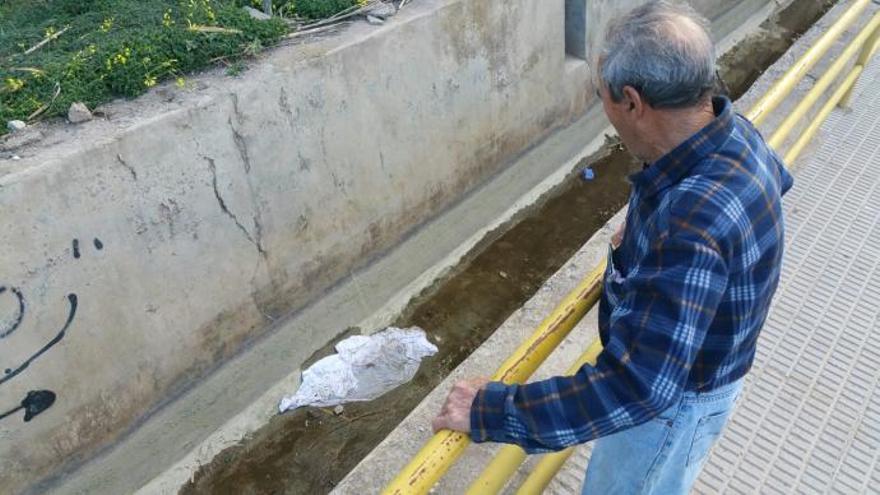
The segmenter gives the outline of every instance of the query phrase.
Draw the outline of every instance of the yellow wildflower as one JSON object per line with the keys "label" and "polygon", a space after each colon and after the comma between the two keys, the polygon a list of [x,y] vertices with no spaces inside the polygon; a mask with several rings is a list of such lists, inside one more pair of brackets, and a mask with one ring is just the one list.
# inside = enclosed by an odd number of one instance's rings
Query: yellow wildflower
{"label": "yellow wildflower", "polygon": [[101,25],[101,31],[106,32],[104,33],[109,32],[113,25],[114,19],[111,17],[104,19]]}
{"label": "yellow wildflower", "polygon": [[12,92],[18,91],[20,89],[24,86],[24,82],[18,78],[14,78],[10,77],[5,79],[7,89]]}
{"label": "yellow wildflower", "polygon": [[185,87],[186,82],[184,78],[182,77],[177,77],[176,82],[177,87],[181,88],[181,89]]}
{"label": "yellow wildflower", "polygon": [[174,21],[171,16],[171,10],[167,9],[163,15],[163,22],[162,22],[164,27],[168,28],[174,25]]}
{"label": "yellow wildflower", "polygon": [[45,31],[45,37],[47,38],[52,36],[56,31],[54,27],[53,26],[49,26]]}
{"label": "yellow wildflower", "polygon": [[216,21],[216,17],[213,9],[210,3],[210,0],[202,0],[202,6],[205,13],[209,21],[212,23]]}
{"label": "yellow wildflower", "polygon": [[157,81],[155,77],[149,75],[145,77],[144,83],[145,87],[150,88],[156,85]]}

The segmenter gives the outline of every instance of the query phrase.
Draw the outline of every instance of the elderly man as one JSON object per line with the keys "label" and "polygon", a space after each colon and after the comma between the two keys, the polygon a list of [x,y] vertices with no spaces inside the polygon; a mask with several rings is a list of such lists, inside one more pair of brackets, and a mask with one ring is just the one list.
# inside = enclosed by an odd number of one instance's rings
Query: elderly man
{"label": "elderly man", "polygon": [[433,427],[468,432],[475,442],[491,441],[518,444],[530,453],[552,451],[596,439],[583,491],[590,494],[688,493],[712,445],[722,431],[753,360],[759,334],[778,283],[783,247],[782,195],[792,186],[792,179],[777,156],[747,119],[735,113],[728,98],[712,96],[716,60],[706,21],[688,7],[655,0],[637,8],[610,25],[598,66],[598,93],[608,117],[630,152],[647,164],[630,178],[632,189],[625,226],[618,246],[610,247],[599,314],[600,337],[604,347],[595,365],[582,367],[575,376],[554,378],[524,385],[513,385],[475,380],[456,383]]}

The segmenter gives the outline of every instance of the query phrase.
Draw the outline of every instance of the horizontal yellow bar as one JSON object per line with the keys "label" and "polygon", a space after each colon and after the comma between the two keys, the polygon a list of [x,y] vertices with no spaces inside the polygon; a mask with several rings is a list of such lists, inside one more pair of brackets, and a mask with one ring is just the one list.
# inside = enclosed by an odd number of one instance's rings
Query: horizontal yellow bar
{"label": "horizontal yellow bar", "polygon": [[866,41],[880,26],[880,12],[878,12],[850,43],[841,55],[837,57],[833,63],[823,75],[800,101],[795,108],[778,127],[768,142],[771,147],[778,150],[799,120],[805,116],[809,110],[819,99],[844,69],[846,65],[863,47]]}
{"label": "horizontal yellow bar", "polygon": [[[877,48],[880,41],[880,28],[876,28],[865,44],[854,65],[858,65],[865,67]],[[848,106],[855,84],[853,84],[840,100],[839,106]]]}
{"label": "horizontal yellow bar", "polygon": [[800,154],[819,129],[821,125],[832,111],[855,83],[864,68],[860,65],[856,65],[831,97],[821,109],[809,125],[802,133],[796,142],[786,154],[784,160],[789,168],[793,168],[795,161]]}
{"label": "horizontal yellow bar", "polygon": [[766,118],[791,92],[811,68],[815,66],[822,57],[847,28],[869,4],[871,0],[857,0],[815,43],[811,48],[807,50],[777,82],[753,105],[745,115],[750,120],[758,127]]}
{"label": "horizontal yellow bar", "polygon": [[[604,261],[590,273],[574,290],[570,292],[549,316],[543,320],[534,333],[503,363],[492,377],[492,380],[507,383],[519,383],[525,381],[562,341],[598,299],[601,292],[601,284],[606,264]],[[448,431],[441,431],[432,437],[384,490],[383,494],[425,494],[445,473],[462,453],[469,442],[469,436]]]}
{"label": "horizontal yellow bar", "polygon": [[[470,486],[466,493],[468,495],[483,495],[499,493],[517,470],[527,456],[524,450],[515,445],[505,445],[493,459],[480,475]],[[565,371],[565,375],[573,375],[585,364],[595,364],[597,358],[602,349],[601,340],[595,339],[585,352]]]}
{"label": "horizontal yellow bar", "polygon": [[436,434],[424,445],[419,453],[413,459],[384,490],[382,494],[393,494],[397,495],[410,494],[426,494],[430,489],[454,463],[470,443],[469,437],[462,433],[445,430]]}
{"label": "horizontal yellow bar", "polygon": [[526,380],[550,354],[598,300],[601,293],[602,282],[607,260],[598,266],[572,291],[566,296],[561,304],[540,324],[538,328],[501,366],[492,379],[506,383],[520,383]]}
{"label": "horizontal yellow bar", "polygon": [[477,479],[471,484],[466,492],[466,495],[490,495],[499,493],[525,460],[528,456],[523,449],[516,445],[504,445],[486,467]]}
{"label": "horizontal yellow bar", "polygon": [[570,447],[561,451],[545,455],[539,462],[517,491],[516,495],[531,495],[543,493],[558,472],[574,452],[574,447]]}
{"label": "horizontal yellow bar", "polygon": [[[518,495],[525,495],[542,493],[575,450],[571,447],[561,451],[546,455],[541,459],[522,485],[517,492]],[[567,370],[566,374],[571,375],[575,373],[585,364],[595,365],[597,359],[602,350],[601,343],[597,338],[582,356]]]}

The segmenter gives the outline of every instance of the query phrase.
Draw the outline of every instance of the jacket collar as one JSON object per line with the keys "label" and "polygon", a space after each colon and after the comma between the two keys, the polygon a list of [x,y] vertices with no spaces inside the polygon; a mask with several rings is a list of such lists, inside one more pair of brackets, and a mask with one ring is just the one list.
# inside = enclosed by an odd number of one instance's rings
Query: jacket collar
{"label": "jacket collar", "polygon": [[712,101],[716,118],[706,126],[658,160],[647,166],[641,171],[632,174],[628,177],[634,187],[638,188],[640,193],[644,197],[651,196],[666,188],[679,182],[695,164],[707,155],[721,147],[727,140],[733,131],[734,126],[732,104],[727,97],[715,97]]}

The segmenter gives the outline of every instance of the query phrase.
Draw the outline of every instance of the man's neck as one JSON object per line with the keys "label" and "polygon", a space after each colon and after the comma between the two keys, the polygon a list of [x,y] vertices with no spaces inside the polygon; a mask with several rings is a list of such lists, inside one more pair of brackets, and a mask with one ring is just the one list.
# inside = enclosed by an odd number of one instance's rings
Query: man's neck
{"label": "man's neck", "polygon": [[649,149],[648,156],[640,157],[650,164],[658,160],[705,127],[715,119],[713,103],[709,100],[695,108],[681,109],[653,110],[652,119],[655,123],[651,127],[651,131],[645,139]]}

